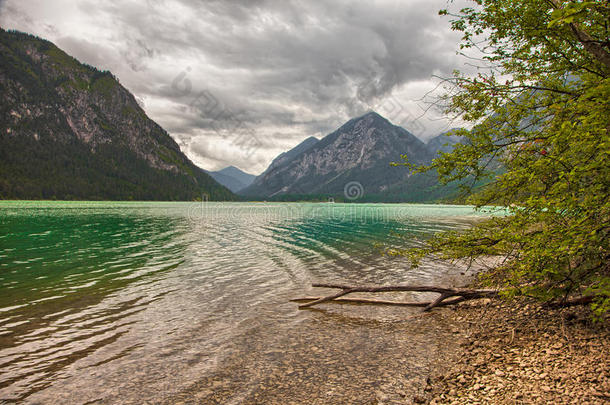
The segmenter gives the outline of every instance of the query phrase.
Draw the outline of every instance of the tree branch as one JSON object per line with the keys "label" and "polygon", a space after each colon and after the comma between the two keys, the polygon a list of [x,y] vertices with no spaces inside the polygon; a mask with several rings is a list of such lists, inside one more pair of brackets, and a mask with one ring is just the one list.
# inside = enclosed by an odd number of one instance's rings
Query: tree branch
{"label": "tree branch", "polygon": [[[606,68],[610,70],[610,55],[599,42],[592,37],[586,32],[581,29],[577,23],[572,22],[568,24],[577,39],[589,53],[606,66]],[[549,0],[552,4],[554,8],[558,9],[562,8],[557,0]]]}
{"label": "tree branch", "polygon": [[[413,306],[424,307],[424,311],[428,311],[434,307],[455,304],[469,299],[486,298],[493,298],[498,296],[498,290],[488,289],[478,289],[458,288],[431,286],[405,285],[375,286],[352,286],[337,284],[316,283],[311,286],[316,287],[341,289],[342,291],[338,293],[324,297],[309,297],[293,299],[292,302],[312,301],[299,305],[300,309],[307,308],[322,303],[331,301],[353,303],[382,304],[386,305]],[[361,299],[348,299],[350,298],[336,299],[343,296],[354,292],[368,292],[372,293],[383,292],[433,292],[441,295],[435,300],[430,302],[415,303],[411,302],[404,303],[398,302]],[[458,297],[452,300],[446,301],[446,299],[453,297]]]}

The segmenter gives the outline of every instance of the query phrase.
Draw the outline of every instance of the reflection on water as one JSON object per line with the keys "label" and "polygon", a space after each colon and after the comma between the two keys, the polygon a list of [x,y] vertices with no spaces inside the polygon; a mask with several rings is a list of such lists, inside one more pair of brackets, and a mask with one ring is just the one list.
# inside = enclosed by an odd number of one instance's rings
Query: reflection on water
{"label": "reflection on water", "polygon": [[322,403],[345,398],[350,387],[369,387],[371,395],[384,388],[379,358],[392,357],[390,367],[404,367],[410,371],[391,391],[397,395],[409,389],[410,378],[420,378],[434,348],[430,338],[436,333],[432,325],[404,326],[406,309],[326,305],[317,310],[298,311],[288,298],[309,293],[311,281],[341,281],[357,283],[391,283],[415,281],[456,282],[457,271],[433,265],[410,271],[402,259],[382,257],[373,245],[378,242],[397,245],[414,242],[439,230],[467,226],[477,218],[469,207],[398,205],[192,203],[101,203],[1,202],[0,211],[0,401],[84,403],[140,403],[143,397],[153,402],[199,401],[204,403],[312,401],[314,397]]}

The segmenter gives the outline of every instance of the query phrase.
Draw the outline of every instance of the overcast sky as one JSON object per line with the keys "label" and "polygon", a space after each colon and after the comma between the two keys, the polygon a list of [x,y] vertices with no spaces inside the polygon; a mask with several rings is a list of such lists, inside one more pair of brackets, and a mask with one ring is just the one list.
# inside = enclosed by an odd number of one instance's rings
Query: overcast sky
{"label": "overcast sky", "polygon": [[351,118],[373,110],[425,140],[455,125],[444,120],[438,111],[430,110],[423,116],[421,97],[437,85],[433,75],[449,77],[453,69],[465,69],[465,60],[455,55],[460,35],[450,31],[447,17],[438,17],[438,10],[447,7],[447,0],[327,1],[209,0],[0,0],[0,26],[20,30],[48,39],[81,61],[112,72],[138,99],[149,116],[165,128],[194,162],[207,170],[216,170],[231,164],[254,174],[262,172],[274,157],[310,136],[323,137]]}

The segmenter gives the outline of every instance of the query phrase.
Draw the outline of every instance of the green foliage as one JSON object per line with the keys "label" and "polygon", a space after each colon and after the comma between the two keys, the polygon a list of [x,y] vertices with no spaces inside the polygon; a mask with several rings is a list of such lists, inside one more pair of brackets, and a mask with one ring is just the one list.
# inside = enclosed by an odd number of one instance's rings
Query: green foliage
{"label": "green foliage", "polygon": [[93,154],[87,145],[77,140],[55,141],[42,136],[38,141],[29,136],[8,136],[0,134],[0,199],[94,200],[152,200],[181,201],[194,200],[201,197],[202,193],[207,194],[211,200],[235,199],[232,193],[217,184],[202,171],[196,172],[196,168],[192,169],[192,177],[179,173],[151,168],[148,163],[124,146],[111,144],[100,145]]}
{"label": "green foliage", "polygon": [[[593,309],[600,315],[610,310],[610,102],[609,3],[600,1],[512,0],[478,0],[473,8],[465,8],[456,13],[443,10],[440,14],[452,16],[452,28],[463,33],[461,50],[476,49],[485,68],[475,77],[459,74],[446,81],[452,91],[446,97],[448,112],[473,123],[473,130],[460,132],[468,141],[457,145],[452,153],[441,154],[432,164],[419,170],[437,170],[443,182],[474,180],[464,183],[466,191],[472,191],[471,185],[485,178],[492,180],[469,200],[478,207],[492,204],[507,208],[510,215],[484,221],[466,232],[441,234],[428,242],[426,248],[404,252],[416,262],[425,255],[434,254],[446,259],[501,256],[494,273],[505,281],[509,294],[535,296],[545,301],[563,300],[575,295],[594,295]],[[499,164],[505,170],[498,175]]]}
{"label": "green foliage", "polygon": [[45,53],[49,56],[54,65],[56,65],[58,70],[64,70],[65,68],[78,70],[82,68],[79,62],[74,58],[70,56],[58,48],[54,46],[48,46],[47,44]]}
{"label": "green foliage", "polygon": [[128,105],[126,105],[121,109],[122,114],[133,119],[144,118],[144,114],[141,113],[141,110],[139,111],[132,107]]}
{"label": "green foliage", "polygon": [[185,164],[185,162],[178,156],[176,152],[170,149],[163,145],[161,145],[158,155],[165,163],[172,164],[178,167],[183,171],[187,173],[191,176],[194,176],[193,170]]}
{"label": "green foliage", "polygon": [[114,79],[112,75],[108,72],[96,72],[91,79],[90,90],[99,93],[105,97],[107,101],[111,101],[113,90],[115,90],[118,84]]}

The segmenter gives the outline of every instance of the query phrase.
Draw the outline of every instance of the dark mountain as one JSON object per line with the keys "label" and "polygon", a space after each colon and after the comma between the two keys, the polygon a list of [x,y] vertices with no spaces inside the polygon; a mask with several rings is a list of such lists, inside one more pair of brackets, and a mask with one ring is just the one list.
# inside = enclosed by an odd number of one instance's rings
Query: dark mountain
{"label": "dark mountain", "polygon": [[24,33],[0,31],[0,199],[38,199],[189,200],[200,198],[204,192],[212,200],[233,199],[237,198],[188,159],[168,133],[146,116],[131,93],[123,87],[111,73],[82,64],[49,42]]}
{"label": "dark mountain", "polygon": [[225,168],[218,171],[212,172],[207,173],[218,182],[233,192],[237,192],[242,189],[250,185],[254,180],[256,176],[245,172],[233,166],[230,166]]}
{"label": "dark mountain", "polygon": [[273,170],[286,165],[292,161],[295,157],[304,152],[308,150],[320,141],[314,137],[309,137],[292,149],[277,156],[263,174],[271,170]]}
{"label": "dark mountain", "polygon": [[423,175],[412,175],[406,167],[392,167],[390,162],[401,162],[401,154],[406,154],[412,163],[425,163],[430,161],[432,154],[423,142],[403,128],[394,125],[376,113],[372,112],[363,116],[350,120],[340,128],[281,164],[273,164],[248,187],[239,193],[244,195],[262,198],[282,198],[282,196],[307,196],[316,195],[343,196],[347,183],[357,182],[360,189],[359,193],[368,200],[405,201],[425,201],[435,199],[436,192],[431,190],[436,184],[436,176],[431,174]]}
{"label": "dark mountain", "polygon": [[426,144],[428,148],[433,155],[437,155],[439,151],[440,152],[451,152],[456,144],[460,143],[463,139],[462,137],[452,134],[457,130],[454,128],[439,135],[430,139]]}

